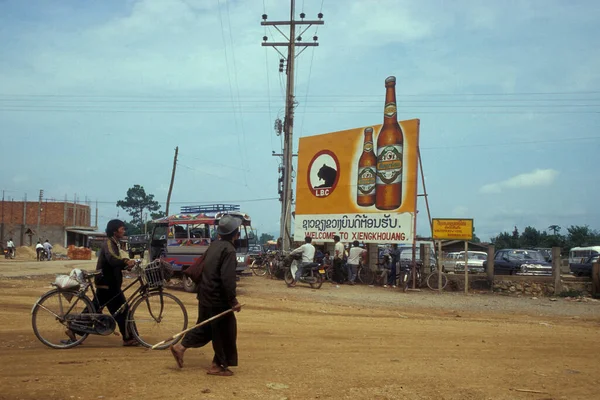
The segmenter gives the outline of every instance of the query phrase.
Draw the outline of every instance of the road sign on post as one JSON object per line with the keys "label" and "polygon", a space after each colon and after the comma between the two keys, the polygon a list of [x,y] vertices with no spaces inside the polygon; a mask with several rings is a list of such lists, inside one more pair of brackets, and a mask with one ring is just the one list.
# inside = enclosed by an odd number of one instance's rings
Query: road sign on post
{"label": "road sign on post", "polygon": [[[465,276],[464,278],[465,282],[465,293],[468,293],[468,241],[473,239],[473,219],[450,219],[434,218],[432,221],[432,232],[434,240],[464,240],[465,242],[464,260]],[[441,258],[441,251],[438,257]]]}
{"label": "road sign on post", "polygon": [[433,240],[463,240],[470,241],[473,237],[473,219],[456,219],[434,218],[432,220]]}

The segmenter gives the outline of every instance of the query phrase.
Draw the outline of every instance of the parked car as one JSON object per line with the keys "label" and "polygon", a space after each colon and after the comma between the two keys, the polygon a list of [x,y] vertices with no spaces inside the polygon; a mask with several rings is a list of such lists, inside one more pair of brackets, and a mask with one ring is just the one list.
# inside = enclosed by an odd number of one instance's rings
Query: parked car
{"label": "parked car", "polygon": [[570,263],[570,269],[571,273],[576,276],[592,276],[592,267],[594,263],[600,262],[600,255],[597,254],[590,257],[583,262],[579,263]]}
{"label": "parked car", "polygon": [[[484,273],[486,270],[483,265],[487,258],[487,253],[479,251],[468,251],[467,259],[468,269],[469,273]],[[458,253],[458,258],[455,264],[455,273],[464,273],[464,252]]]}
{"label": "parked car", "polygon": [[442,270],[447,273],[454,273],[455,271],[456,262],[459,260],[459,256],[460,252],[450,252],[443,258],[442,265]]}
{"label": "parked car", "polygon": [[260,256],[263,252],[262,246],[258,245],[249,245],[248,251],[249,263],[253,262],[256,256]]}
{"label": "parked car", "polygon": [[[496,252],[494,259],[494,274],[501,275],[552,275],[552,265],[546,261],[541,253],[535,250],[521,249],[503,249]],[[483,261],[483,269],[485,270],[487,266],[487,261]]]}

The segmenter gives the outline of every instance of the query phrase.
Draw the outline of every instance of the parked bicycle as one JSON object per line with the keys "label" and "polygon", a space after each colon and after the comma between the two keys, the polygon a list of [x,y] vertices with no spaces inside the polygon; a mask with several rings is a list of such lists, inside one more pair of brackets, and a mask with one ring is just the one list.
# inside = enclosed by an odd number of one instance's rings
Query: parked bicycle
{"label": "parked bicycle", "polygon": [[[116,325],[114,316],[121,312],[129,305],[129,312],[126,321],[132,335],[142,346],[149,347],[165,338],[185,330],[188,324],[188,316],[185,306],[177,297],[163,290],[169,271],[164,262],[156,260],[145,267],[141,267],[141,259],[137,261],[132,271],[138,277],[120,292],[123,293],[134,286],[138,286],[116,313],[103,315],[102,311],[106,304],[98,305],[93,278],[102,273],[98,271],[89,273],[82,271],[75,274],[75,278],[67,276],[59,276],[53,284],[54,288],[40,297],[32,307],[32,327],[37,338],[47,346],[57,349],[65,349],[74,347],[80,344],[91,334],[108,335],[114,332]],[[157,348],[164,349],[177,342],[180,338],[165,343]],[[92,294],[92,298],[87,296],[89,290]]]}

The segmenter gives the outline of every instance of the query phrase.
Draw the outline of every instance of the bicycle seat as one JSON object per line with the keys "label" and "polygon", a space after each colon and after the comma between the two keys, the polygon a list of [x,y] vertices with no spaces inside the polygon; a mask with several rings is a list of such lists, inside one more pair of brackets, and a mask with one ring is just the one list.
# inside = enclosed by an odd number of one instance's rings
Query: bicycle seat
{"label": "bicycle seat", "polygon": [[83,271],[84,277],[87,281],[88,280],[97,276],[98,276],[102,275],[102,271],[97,271],[91,272]]}

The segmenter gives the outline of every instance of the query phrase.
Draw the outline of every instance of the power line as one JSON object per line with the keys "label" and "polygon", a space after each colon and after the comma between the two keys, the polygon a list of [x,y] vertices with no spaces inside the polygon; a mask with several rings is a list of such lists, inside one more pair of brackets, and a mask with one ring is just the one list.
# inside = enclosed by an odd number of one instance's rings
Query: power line
{"label": "power line", "polygon": [[420,147],[421,150],[453,149],[460,148],[485,147],[510,146],[526,144],[539,144],[548,143],[565,142],[585,140],[596,140],[600,139],[600,136],[592,136],[590,137],[567,138],[561,139],[556,139],[536,140],[530,141],[508,142],[501,143],[483,144],[471,144],[448,146]]}
{"label": "power line", "polygon": [[[141,109],[99,109],[55,108],[49,107],[45,108],[37,107],[26,108],[8,107],[0,108],[0,112],[52,112],[75,113],[113,113],[118,114],[123,113],[142,114],[146,113],[163,114],[230,114],[232,110],[201,110],[197,109],[179,110]],[[398,112],[403,115],[412,114],[410,117],[415,118],[422,114],[459,115],[486,115],[531,114],[550,114],[554,115],[563,114],[599,114],[600,111],[590,110],[566,110],[544,111],[538,110],[506,111],[488,111],[484,110],[474,111],[425,111],[405,108]],[[314,110],[307,110],[306,113],[317,114],[329,114],[333,115],[354,114],[360,113],[365,114],[380,114],[381,110],[362,110],[350,109],[343,107],[335,107],[331,109],[326,109],[321,106]],[[244,113],[255,114],[268,114],[268,109],[263,110],[257,109],[255,110],[245,110]]]}
{"label": "power line", "polygon": [[229,65],[227,51],[227,45],[225,37],[222,14],[221,9],[220,0],[217,0],[220,25],[221,29],[221,33],[224,49],[226,65],[230,96],[231,100],[231,104],[233,109],[234,119],[235,128],[238,145],[238,149],[240,157],[240,162],[244,168],[244,154],[240,139],[238,132],[238,120],[235,101],[234,102],[233,88],[230,74],[229,69]]}
{"label": "power line", "polygon": [[[528,96],[555,95],[581,95],[600,94],[600,91],[556,91],[554,92],[524,92],[504,93],[506,92],[460,93],[398,93],[396,98],[407,97],[430,97],[453,96]],[[143,94],[113,94],[109,95],[101,94],[63,94],[17,93],[0,93],[0,97],[55,97],[59,98],[63,97],[86,98],[140,98],[144,99],[153,98],[193,98],[198,96],[193,95]],[[313,95],[316,97],[374,97],[381,98],[381,94],[363,94],[352,93],[348,94],[339,94]]]}

